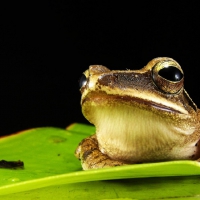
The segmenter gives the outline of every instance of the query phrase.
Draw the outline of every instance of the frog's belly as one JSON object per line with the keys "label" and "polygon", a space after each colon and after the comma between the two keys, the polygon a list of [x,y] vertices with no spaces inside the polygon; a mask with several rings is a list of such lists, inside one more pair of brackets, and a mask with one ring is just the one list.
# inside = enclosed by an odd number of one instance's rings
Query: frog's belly
{"label": "frog's belly", "polygon": [[[153,146],[149,145],[141,146],[139,144],[135,146],[130,146],[126,148],[122,149],[116,146],[112,146],[111,144],[107,143],[105,147],[100,145],[100,150],[104,153],[108,155],[110,157],[115,160],[119,160],[124,161],[128,163],[152,162],[157,161],[178,160],[188,160],[195,159],[198,150],[194,143],[188,144],[189,145],[183,147],[177,146],[169,146],[169,144],[166,144],[166,146],[162,144],[162,146],[157,145]],[[151,141],[148,142],[151,143]]]}

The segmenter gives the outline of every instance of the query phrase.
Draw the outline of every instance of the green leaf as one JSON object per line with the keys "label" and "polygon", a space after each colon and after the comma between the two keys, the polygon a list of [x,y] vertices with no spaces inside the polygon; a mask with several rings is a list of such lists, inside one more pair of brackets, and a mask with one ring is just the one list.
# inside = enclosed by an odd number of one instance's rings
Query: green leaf
{"label": "green leaf", "polygon": [[0,160],[15,161],[19,160],[23,161],[25,165],[25,169],[0,169],[0,194],[2,199],[31,199],[35,198],[48,199],[123,199],[145,199],[176,198],[187,199],[200,198],[200,163],[193,161],[176,161],[133,165],[103,169],[86,171],[82,171],[80,163],[74,156],[74,152],[79,142],[84,138],[94,133],[95,127],[81,124],[72,124],[67,130],[56,128],[38,128],[25,131],[6,137],[0,139]]}

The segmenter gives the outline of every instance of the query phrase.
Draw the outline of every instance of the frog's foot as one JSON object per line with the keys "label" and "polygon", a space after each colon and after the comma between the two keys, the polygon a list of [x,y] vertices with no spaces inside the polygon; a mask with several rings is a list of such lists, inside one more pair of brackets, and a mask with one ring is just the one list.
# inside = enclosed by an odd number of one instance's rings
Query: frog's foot
{"label": "frog's foot", "polygon": [[93,135],[81,141],[75,152],[75,156],[79,159],[81,160],[82,168],[85,170],[92,169],[105,168],[117,166],[126,165],[126,164],[120,161],[113,160],[108,156],[102,153],[99,149],[98,143],[96,137],[96,135]]}

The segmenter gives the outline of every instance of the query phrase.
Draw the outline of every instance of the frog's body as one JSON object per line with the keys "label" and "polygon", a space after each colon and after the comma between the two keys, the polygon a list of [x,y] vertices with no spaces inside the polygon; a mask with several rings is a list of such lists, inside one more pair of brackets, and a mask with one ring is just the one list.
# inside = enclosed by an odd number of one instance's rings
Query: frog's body
{"label": "frog's body", "polygon": [[179,64],[175,60],[165,57],[154,59],[140,70],[111,71],[104,66],[96,65],[91,66],[85,73],[85,79],[81,87],[82,97],[81,102],[83,114],[90,122],[96,126],[96,135],[82,141],[76,151],[76,155],[82,162],[83,169],[99,168],[134,163],[174,160],[198,159],[200,155],[198,143],[200,139],[200,112],[183,87],[183,80],[184,82],[183,72]]}

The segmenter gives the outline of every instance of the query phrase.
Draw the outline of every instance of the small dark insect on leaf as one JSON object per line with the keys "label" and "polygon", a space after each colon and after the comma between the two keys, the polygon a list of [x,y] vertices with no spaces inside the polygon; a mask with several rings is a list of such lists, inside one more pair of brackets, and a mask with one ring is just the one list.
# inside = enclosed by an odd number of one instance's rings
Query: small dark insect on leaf
{"label": "small dark insect on leaf", "polygon": [[13,169],[23,169],[24,167],[24,163],[21,161],[20,160],[16,161],[10,161],[0,160],[0,168]]}

